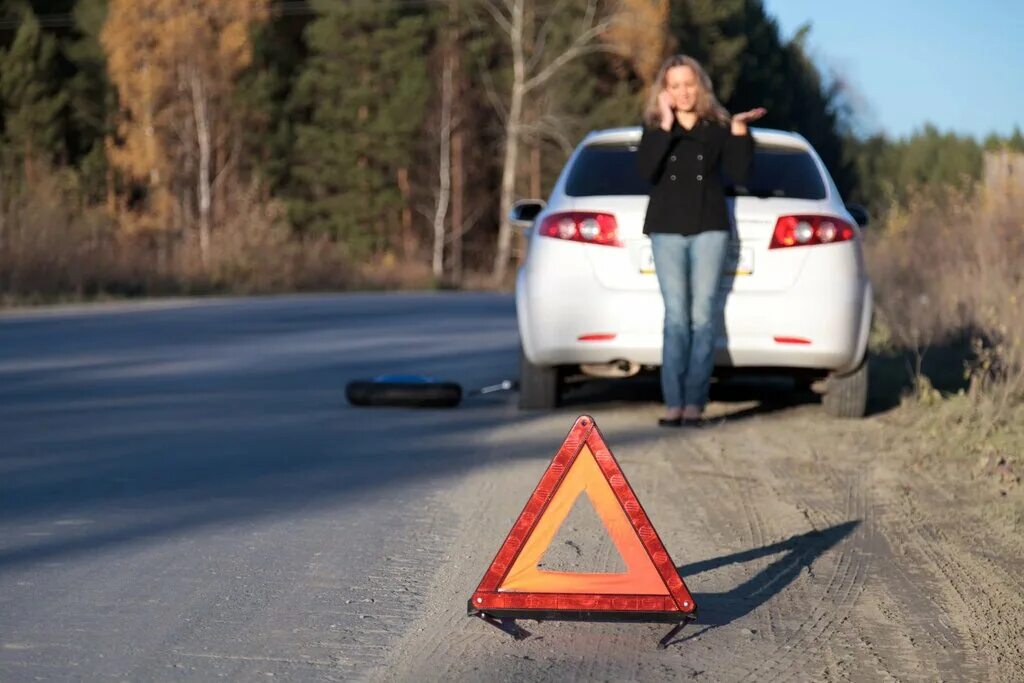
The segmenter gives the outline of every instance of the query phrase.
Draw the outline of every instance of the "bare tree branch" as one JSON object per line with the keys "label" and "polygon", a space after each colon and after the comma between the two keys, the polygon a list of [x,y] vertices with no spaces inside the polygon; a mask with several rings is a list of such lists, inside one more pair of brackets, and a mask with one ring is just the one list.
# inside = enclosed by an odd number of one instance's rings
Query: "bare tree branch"
{"label": "bare tree branch", "polygon": [[553,19],[562,8],[567,0],[557,0],[556,4],[552,9],[548,17],[543,23],[532,50],[533,54],[531,58],[527,63],[527,72],[532,72],[543,59],[543,56],[546,49],[546,43],[552,27],[556,23]]}
{"label": "bare tree branch", "polygon": [[476,226],[478,220],[490,207],[484,203],[474,209],[458,229],[453,228],[452,232],[446,239],[446,243],[451,243],[463,236]]}
{"label": "bare tree branch", "polygon": [[[506,274],[512,246],[512,227],[508,217],[516,185],[517,161],[523,129],[523,106],[525,98],[534,91],[540,90],[571,61],[583,55],[600,52],[619,52],[616,48],[602,44],[599,37],[616,22],[610,17],[602,19],[598,14],[598,0],[588,0],[575,36],[568,47],[537,72],[538,67],[545,62],[549,36],[565,0],[556,0],[553,11],[542,24],[531,55],[526,56],[527,48],[524,42],[525,24],[531,29],[535,26],[535,12],[540,0],[479,0],[499,28],[506,33],[512,56],[512,78],[507,104],[502,104],[487,69],[481,70],[485,91],[495,111],[503,120],[505,131],[504,158],[502,174],[498,240],[494,260],[493,277],[496,282],[502,282]],[[566,136],[556,123],[549,120],[538,124],[533,133],[546,135],[558,142],[563,149],[569,144]],[[504,12],[496,5],[500,1],[504,6]]]}
{"label": "bare tree branch", "polygon": [[212,183],[212,187],[215,191],[222,185],[227,176],[227,172],[235,166],[236,160],[236,155],[234,151],[228,153],[228,155],[221,169],[216,174]]}
{"label": "bare tree branch", "polygon": [[526,81],[524,85],[525,91],[529,92],[543,85],[569,62],[583,55],[601,52],[615,52],[616,50],[610,46],[594,44],[591,41],[605,31],[612,25],[613,21],[605,21],[580,34],[575,40],[573,44],[541,71]]}
{"label": "bare tree branch", "polygon": [[[478,0],[484,8],[492,17],[497,25],[507,34],[512,34],[512,26],[510,20],[502,12],[500,8],[494,4],[493,0]],[[504,2],[507,11],[509,10],[508,3]]]}
{"label": "bare tree branch", "polygon": [[564,153],[570,154],[574,147],[567,131],[568,127],[564,118],[551,115],[546,115],[529,124],[522,124],[521,129],[526,140],[533,143],[543,140],[550,140],[556,142]]}

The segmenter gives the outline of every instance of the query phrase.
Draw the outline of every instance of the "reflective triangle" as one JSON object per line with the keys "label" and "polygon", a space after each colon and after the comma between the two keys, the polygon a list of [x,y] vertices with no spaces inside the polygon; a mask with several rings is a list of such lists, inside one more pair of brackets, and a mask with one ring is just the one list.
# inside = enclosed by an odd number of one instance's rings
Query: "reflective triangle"
{"label": "reflective triangle", "polygon": [[[590,416],[580,416],[556,454],[469,601],[470,613],[510,614],[537,613],[585,616],[600,612],[661,620],[681,612],[691,616],[697,606],[621,469]],[[591,573],[542,570],[537,566],[578,497],[586,494],[627,566],[624,573]]]}

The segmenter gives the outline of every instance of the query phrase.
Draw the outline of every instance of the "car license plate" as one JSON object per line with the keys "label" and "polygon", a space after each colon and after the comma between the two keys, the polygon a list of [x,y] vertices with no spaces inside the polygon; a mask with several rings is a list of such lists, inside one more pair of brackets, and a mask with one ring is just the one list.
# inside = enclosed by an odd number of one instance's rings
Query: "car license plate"
{"label": "car license plate", "polygon": [[640,261],[640,272],[643,274],[651,274],[655,273],[655,268],[652,250],[649,245],[645,245],[641,250]]}
{"label": "car license plate", "polygon": [[[729,272],[731,275],[740,276],[752,275],[754,271],[754,254],[752,248],[739,248],[735,246],[731,248],[730,261],[732,268]],[[641,274],[655,274],[655,267],[652,250],[650,245],[646,245],[641,249],[640,260],[640,270]]]}
{"label": "car license plate", "polygon": [[733,264],[732,274],[736,276],[743,276],[752,275],[754,271],[754,253],[752,248],[739,248],[733,250],[733,258],[730,263]]}

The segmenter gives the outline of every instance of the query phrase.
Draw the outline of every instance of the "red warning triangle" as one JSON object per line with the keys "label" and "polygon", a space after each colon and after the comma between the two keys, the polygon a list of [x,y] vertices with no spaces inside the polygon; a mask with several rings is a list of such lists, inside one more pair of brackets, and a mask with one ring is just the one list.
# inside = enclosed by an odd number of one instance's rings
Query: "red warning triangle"
{"label": "red warning triangle", "polygon": [[[697,607],[652,524],[591,417],[579,416],[469,601],[469,614],[516,618],[621,619],[633,621],[681,621],[692,617]],[[579,573],[542,570],[537,566],[578,496],[586,493],[626,566],[625,573]]]}

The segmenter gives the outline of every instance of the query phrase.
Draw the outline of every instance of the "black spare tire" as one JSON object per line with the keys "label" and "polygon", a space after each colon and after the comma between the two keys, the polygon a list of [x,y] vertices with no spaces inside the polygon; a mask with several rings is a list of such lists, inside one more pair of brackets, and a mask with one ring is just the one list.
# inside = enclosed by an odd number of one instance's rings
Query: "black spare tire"
{"label": "black spare tire", "polygon": [[373,380],[358,380],[347,383],[346,396],[350,404],[357,406],[435,407],[453,407],[458,405],[462,398],[462,390],[459,384],[452,382],[445,382],[412,376],[378,378]]}

